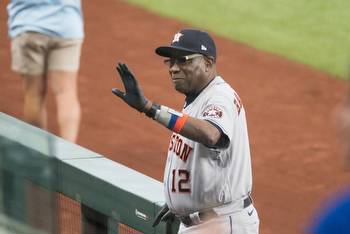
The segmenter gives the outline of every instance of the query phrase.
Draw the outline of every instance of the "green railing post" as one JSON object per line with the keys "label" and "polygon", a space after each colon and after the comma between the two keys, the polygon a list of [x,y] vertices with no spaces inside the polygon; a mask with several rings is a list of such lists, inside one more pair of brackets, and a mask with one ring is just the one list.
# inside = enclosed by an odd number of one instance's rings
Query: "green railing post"
{"label": "green railing post", "polygon": [[16,157],[22,153],[21,150],[15,147],[13,142],[3,139],[0,142],[0,158],[2,166],[2,183],[1,185],[3,205],[4,214],[9,217],[22,222],[26,222],[26,213],[25,190],[25,183],[24,178],[19,175],[16,175],[12,172],[6,169],[7,165],[11,164],[11,156]]}

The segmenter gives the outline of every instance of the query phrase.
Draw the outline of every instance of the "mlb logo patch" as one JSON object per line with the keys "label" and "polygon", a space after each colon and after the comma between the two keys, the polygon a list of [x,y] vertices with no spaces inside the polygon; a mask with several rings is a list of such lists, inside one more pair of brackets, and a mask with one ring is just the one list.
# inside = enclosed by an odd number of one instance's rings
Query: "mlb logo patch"
{"label": "mlb logo patch", "polygon": [[210,106],[206,109],[205,110],[202,115],[203,117],[218,118],[222,118],[223,114],[223,113],[222,109],[218,106],[213,105],[211,106]]}

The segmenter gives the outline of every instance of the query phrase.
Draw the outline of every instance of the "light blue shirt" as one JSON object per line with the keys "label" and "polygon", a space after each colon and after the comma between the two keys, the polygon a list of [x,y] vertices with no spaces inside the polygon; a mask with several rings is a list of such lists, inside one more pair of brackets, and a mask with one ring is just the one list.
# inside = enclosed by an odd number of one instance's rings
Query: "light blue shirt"
{"label": "light blue shirt", "polygon": [[84,37],[83,18],[80,0],[11,0],[7,7],[9,17],[8,20],[8,32],[10,37],[13,38],[19,34],[26,31],[32,31],[42,33],[50,36],[71,39],[81,39]]}

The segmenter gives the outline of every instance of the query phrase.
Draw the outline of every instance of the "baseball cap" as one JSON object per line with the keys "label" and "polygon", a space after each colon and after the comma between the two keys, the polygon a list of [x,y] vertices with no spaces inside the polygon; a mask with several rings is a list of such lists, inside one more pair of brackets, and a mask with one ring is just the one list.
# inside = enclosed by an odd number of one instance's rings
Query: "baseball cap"
{"label": "baseball cap", "polygon": [[194,29],[183,29],[175,34],[170,46],[161,46],[156,48],[155,52],[159,55],[165,57],[174,57],[185,56],[191,54],[197,53],[216,58],[216,48],[215,44],[213,40],[208,33],[200,30]]}

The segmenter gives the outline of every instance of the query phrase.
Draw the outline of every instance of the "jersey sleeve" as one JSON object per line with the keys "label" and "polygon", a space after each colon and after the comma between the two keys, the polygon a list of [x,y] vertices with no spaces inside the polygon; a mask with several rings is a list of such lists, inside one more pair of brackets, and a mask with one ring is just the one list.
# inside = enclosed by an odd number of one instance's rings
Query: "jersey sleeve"
{"label": "jersey sleeve", "polygon": [[214,95],[209,98],[202,108],[201,116],[200,118],[207,121],[212,123],[215,127],[220,128],[221,132],[226,135],[230,142],[232,140],[235,122],[235,119],[237,119],[240,111],[235,103],[238,103],[238,99],[237,101],[234,94],[231,95],[227,93],[221,93],[218,95]]}

